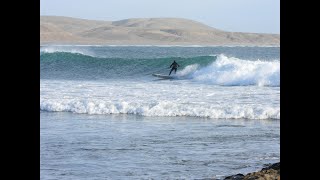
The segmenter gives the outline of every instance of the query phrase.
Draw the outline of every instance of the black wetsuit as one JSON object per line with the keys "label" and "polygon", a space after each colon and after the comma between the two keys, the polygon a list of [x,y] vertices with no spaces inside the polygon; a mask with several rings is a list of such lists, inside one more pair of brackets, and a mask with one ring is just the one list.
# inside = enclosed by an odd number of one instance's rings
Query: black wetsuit
{"label": "black wetsuit", "polygon": [[176,74],[177,68],[178,67],[180,66],[175,62],[175,61],[170,65],[170,69],[172,66],[172,68],[169,74],[169,76],[174,69]]}

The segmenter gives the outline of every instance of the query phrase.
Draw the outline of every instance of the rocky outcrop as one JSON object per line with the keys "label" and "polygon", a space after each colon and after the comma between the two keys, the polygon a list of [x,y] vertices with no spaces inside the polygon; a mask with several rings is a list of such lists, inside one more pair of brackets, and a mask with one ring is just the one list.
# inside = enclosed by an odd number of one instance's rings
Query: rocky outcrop
{"label": "rocky outcrop", "polygon": [[226,177],[224,180],[280,180],[280,162],[277,163],[273,164],[272,164],[267,167],[262,169],[261,171],[249,173],[245,175],[241,174],[234,175]]}

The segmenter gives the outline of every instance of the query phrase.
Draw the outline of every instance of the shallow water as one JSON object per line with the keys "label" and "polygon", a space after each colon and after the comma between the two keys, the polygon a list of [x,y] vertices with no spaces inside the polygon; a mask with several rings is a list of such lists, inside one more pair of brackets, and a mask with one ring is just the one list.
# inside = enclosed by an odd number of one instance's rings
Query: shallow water
{"label": "shallow water", "polygon": [[182,179],[219,178],[238,173],[246,173],[261,169],[264,164],[278,162],[280,157],[279,120],[247,120],[235,119],[231,120],[188,117],[147,117],[135,115],[94,115],[67,113],[63,112],[56,113],[40,112],[41,122],[40,135],[41,139],[40,158],[40,170],[41,179]]}

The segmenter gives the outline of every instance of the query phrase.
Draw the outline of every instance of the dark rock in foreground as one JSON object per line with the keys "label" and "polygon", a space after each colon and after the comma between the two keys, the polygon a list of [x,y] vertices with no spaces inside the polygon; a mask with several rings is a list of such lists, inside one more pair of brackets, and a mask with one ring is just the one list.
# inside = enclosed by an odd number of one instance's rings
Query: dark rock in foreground
{"label": "dark rock in foreground", "polygon": [[244,176],[243,174],[236,174],[238,175],[234,175],[226,177],[225,180],[241,180],[245,177]]}
{"label": "dark rock in foreground", "polygon": [[263,170],[256,172],[246,174],[248,175],[239,174],[226,177],[224,180],[280,180],[280,162],[273,164],[267,167],[262,169]]}

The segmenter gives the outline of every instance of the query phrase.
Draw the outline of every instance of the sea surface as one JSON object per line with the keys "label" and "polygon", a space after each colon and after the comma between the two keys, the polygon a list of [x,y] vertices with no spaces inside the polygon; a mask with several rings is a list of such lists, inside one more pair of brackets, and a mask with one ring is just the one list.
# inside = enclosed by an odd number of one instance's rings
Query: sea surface
{"label": "sea surface", "polygon": [[[226,176],[260,170],[266,164],[280,161],[280,47],[225,47],[213,46],[209,47],[195,46],[64,46],[40,46],[40,179],[197,179],[212,178],[221,179]],[[153,73],[168,75],[174,59],[180,66],[176,74],[172,73],[173,79],[162,79],[152,76]]]}

